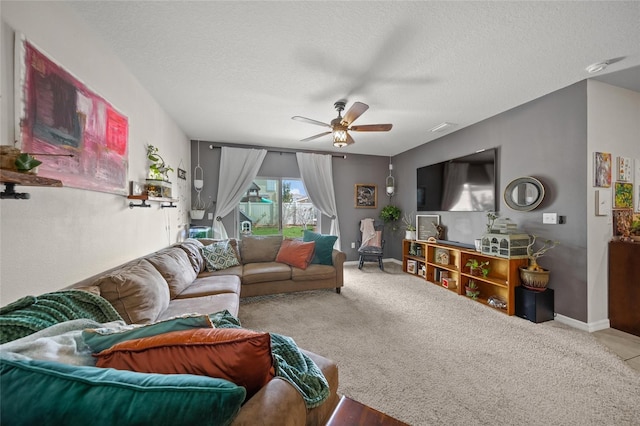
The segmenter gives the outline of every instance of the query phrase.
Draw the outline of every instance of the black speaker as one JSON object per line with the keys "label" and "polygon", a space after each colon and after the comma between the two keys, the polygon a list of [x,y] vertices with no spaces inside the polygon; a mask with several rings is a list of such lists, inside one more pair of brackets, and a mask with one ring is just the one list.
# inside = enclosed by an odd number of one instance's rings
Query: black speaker
{"label": "black speaker", "polygon": [[515,287],[515,314],[520,317],[538,323],[554,319],[554,293],[553,289],[548,288],[543,291],[530,290],[522,286]]}

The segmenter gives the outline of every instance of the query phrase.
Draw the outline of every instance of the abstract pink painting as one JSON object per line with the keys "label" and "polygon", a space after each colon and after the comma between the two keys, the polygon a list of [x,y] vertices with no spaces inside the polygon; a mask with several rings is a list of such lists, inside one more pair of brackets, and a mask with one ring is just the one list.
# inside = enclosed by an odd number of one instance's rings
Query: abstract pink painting
{"label": "abstract pink painting", "polygon": [[[26,40],[20,40],[16,47],[21,49],[24,61],[21,65],[20,133],[21,151],[35,154],[42,163],[38,170],[38,175],[61,180],[64,186],[127,195],[128,149],[128,119],[104,99],[89,89],[67,71],[46,56]],[[39,157],[37,154],[58,154]]]}

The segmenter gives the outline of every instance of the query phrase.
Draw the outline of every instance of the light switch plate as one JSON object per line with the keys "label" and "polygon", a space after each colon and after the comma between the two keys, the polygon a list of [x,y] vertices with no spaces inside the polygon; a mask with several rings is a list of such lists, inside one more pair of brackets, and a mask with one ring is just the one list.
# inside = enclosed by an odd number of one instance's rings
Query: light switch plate
{"label": "light switch plate", "polygon": [[543,213],[543,224],[557,224],[558,222],[558,217],[557,213]]}

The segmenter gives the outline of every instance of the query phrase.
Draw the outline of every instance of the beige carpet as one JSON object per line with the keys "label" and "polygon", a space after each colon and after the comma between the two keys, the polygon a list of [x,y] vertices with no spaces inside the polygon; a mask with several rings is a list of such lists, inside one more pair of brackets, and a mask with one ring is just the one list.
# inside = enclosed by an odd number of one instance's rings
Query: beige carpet
{"label": "beige carpet", "polygon": [[337,361],[340,373],[339,392],[413,425],[496,425],[640,425],[640,374],[630,368],[589,334],[552,321],[538,324],[516,317],[511,317],[402,272],[397,264],[387,263],[385,273],[369,262],[362,270],[350,265],[345,267],[345,286],[340,295],[330,291],[318,291],[250,298],[241,300],[239,316],[244,327],[292,336],[298,345]]}

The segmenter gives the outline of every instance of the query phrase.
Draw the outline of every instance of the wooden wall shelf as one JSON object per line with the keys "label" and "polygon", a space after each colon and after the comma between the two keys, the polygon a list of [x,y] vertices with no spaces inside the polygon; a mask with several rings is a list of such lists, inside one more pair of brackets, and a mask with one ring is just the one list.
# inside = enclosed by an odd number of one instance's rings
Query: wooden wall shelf
{"label": "wooden wall shelf", "polygon": [[[512,259],[483,254],[472,249],[443,244],[409,240],[404,239],[402,248],[403,260],[403,270],[409,274],[407,266],[409,260],[416,262],[416,267],[412,270],[419,271],[424,267],[426,269],[424,279],[429,282],[460,295],[465,295],[465,286],[473,279],[478,285],[480,294],[476,301],[490,307],[489,300],[490,296],[496,296],[507,303],[506,309],[496,309],[509,315],[515,315],[515,287],[520,286],[519,267],[528,265],[528,258]],[[480,262],[489,262],[490,271],[487,277],[471,275],[468,267],[465,266],[469,259],[476,259]],[[448,273],[449,278],[456,281],[456,288],[448,288],[442,287],[441,275],[444,270]],[[448,263],[437,263],[436,251],[443,250],[448,254]],[[409,254],[411,244],[419,245],[424,257]]]}
{"label": "wooden wall shelf", "polygon": [[25,193],[21,193],[15,192],[15,185],[50,187],[63,187],[62,182],[59,180],[42,177],[29,173],[25,173],[4,169],[0,169],[0,183],[5,184],[5,191],[0,194],[0,198],[5,199],[29,199],[31,194]]}

